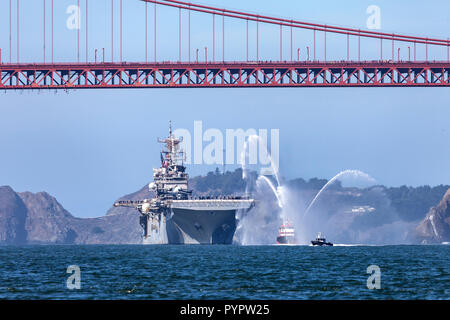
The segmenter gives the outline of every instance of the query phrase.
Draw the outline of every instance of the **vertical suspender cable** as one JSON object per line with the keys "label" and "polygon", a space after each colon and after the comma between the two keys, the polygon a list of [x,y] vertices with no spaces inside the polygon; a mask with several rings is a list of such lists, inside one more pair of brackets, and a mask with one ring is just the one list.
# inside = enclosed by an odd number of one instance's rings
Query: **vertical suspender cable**
{"label": "vertical suspender cable", "polygon": [[45,29],[46,12],[45,8],[46,6],[46,2],[47,1],[43,0],[43,61],[45,65],[46,59],[46,50],[45,46],[46,42],[46,27]]}
{"label": "vertical suspender cable", "polygon": [[291,63],[293,60],[293,28],[291,25],[290,31],[290,35],[291,49]]}
{"label": "vertical suspender cable", "polygon": [[362,61],[361,60],[361,54],[360,56],[361,48],[361,37],[360,32],[359,30],[358,41],[358,62]]}
{"label": "vertical suspender cable", "polygon": [[145,2],[145,61],[147,64],[148,60],[148,2]]}
{"label": "vertical suspender cable", "polygon": [[111,61],[114,62],[114,0],[111,0]]}
{"label": "vertical suspender cable", "polygon": [[280,23],[280,61],[282,61],[282,26]]}
{"label": "vertical suspender cable", "polygon": [[80,18],[81,20],[80,13],[80,5],[79,0],[77,0],[77,21],[76,25],[77,29],[77,61],[80,62],[80,41],[79,43],[80,35]]}
{"label": "vertical suspender cable", "polygon": [[351,60],[350,59],[350,43],[349,45],[350,40],[350,36],[351,35],[347,34],[347,61]]}
{"label": "vertical suspender cable", "polygon": [[383,60],[383,38],[380,38],[380,60]]}
{"label": "vertical suspender cable", "polygon": [[12,5],[11,1],[13,0],[9,0],[9,61],[11,64],[12,60],[12,7],[11,9]]}
{"label": "vertical suspender cable", "polygon": [[51,30],[51,51],[52,51],[51,55],[52,65],[54,62],[54,0],[52,0],[51,6]]}
{"label": "vertical suspender cable", "polygon": [[395,59],[394,52],[394,46],[395,48],[394,39],[394,35],[393,33],[392,42],[392,61],[393,63]]}
{"label": "vertical suspender cable", "polygon": [[213,14],[213,62],[215,62],[215,14]]}
{"label": "vertical suspender cable", "polygon": [[188,12],[188,61],[190,64],[191,56],[191,43],[190,39],[191,35],[191,11],[189,7]]}
{"label": "vertical suspender cable", "polygon": [[222,46],[223,56],[223,63],[225,60],[225,15],[221,16],[223,17],[223,22],[222,20],[223,24],[222,23],[223,31],[223,36],[222,41],[223,39],[222,43],[223,47]]}
{"label": "vertical suspender cable", "polygon": [[88,0],[86,0],[85,6],[86,4],[85,13],[85,40],[86,44],[85,45],[85,50],[86,62],[87,64],[89,60],[88,57],[89,57],[88,52]]}
{"label": "vertical suspender cable", "polygon": [[181,8],[179,8],[179,62],[181,62],[181,35],[182,31],[181,22]]}
{"label": "vertical suspender cable", "polygon": [[258,18],[256,22],[257,24],[257,40],[256,38],[257,42],[256,40],[257,44],[257,59],[255,60],[259,61],[259,23]]}
{"label": "vertical suspender cable", "polygon": [[248,18],[246,21],[246,60],[248,63],[249,59],[249,33]]}
{"label": "vertical suspender cable", "polygon": [[19,20],[20,19],[19,14],[19,0],[17,0],[17,13],[16,11],[17,17],[17,49],[17,53],[16,51],[17,57],[17,63],[19,63],[20,59],[20,47],[19,42],[20,44],[19,33],[20,29]]}
{"label": "vertical suspender cable", "polygon": [[450,45],[449,38],[447,38],[447,62],[450,62]]}
{"label": "vertical suspender cable", "polygon": [[120,0],[120,62],[124,61],[123,60],[123,11],[122,0]]}
{"label": "vertical suspender cable", "polygon": [[314,29],[314,48],[313,52],[314,50],[313,57],[314,62],[316,59],[316,29]]}

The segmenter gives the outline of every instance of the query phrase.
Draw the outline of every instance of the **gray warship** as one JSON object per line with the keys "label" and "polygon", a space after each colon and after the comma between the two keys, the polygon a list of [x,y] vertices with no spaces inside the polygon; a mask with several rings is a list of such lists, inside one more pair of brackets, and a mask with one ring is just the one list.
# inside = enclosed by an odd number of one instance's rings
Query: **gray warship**
{"label": "gray warship", "polygon": [[164,139],[158,139],[158,142],[163,143],[164,147],[160,154],[162,167],[153,169],[153,177],[154,181],[149,184],[149,190],[155,193],[155,198],[133,201],[119,201],[114,204],[115,207],[131,207],[137,209],[140,213],[140,224],[143,229],[143,242],[149,244],[231,244],[237,226],[236,213],[239,210],[249,211],[254,205],[255,201],[247,196],[241,196],[198,197],[194,198],[188,187],[189,176],[184,165],[186,156],[180,145],[182,138],[178,138],[173,135],[171,125],[169,125],[169,136]]}

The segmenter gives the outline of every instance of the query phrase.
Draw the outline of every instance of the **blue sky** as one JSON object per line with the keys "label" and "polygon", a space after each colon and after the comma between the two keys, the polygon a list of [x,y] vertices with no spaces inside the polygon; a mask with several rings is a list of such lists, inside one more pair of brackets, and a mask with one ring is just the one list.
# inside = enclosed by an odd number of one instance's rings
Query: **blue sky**
{"label": "blue sky", "polygon": [[[114,90],[57,92],[0,92],[0,185],[10,185],[17,191],[46,191],[55,196],[72,214],[82,217],[102,216],[118,196],[135,191],[151,180],[153,167],[158,166],[160,148],[155,137],[166,136],[168,120],[172,120],[175,128],[193,129],[193,120],[202,120],[205,129],[254,128],[280,129],[280,168],[282,175],[288,178],[332,177],[341,170],[358,169],[367,172],[381,183],[389,186],[450,184],[450,112],[448,88],[335,88],[325,89],[312,88],[308,89],[242,89]],[[370,4],[380,5],[383,31],[447,38],[450,34],[450,3],[446,1],[421,2],[401,1],[313,1],[215,0],[202,2],[221,7],[364,29]],[[21,61],[42,61],[42,1],[21,0],[21,6],[30,5],[21,18]],[[144,58],[143,5],[139,1],[125,0],[124,5],[124,60],[141,62]],[[105,47],[110,60],[110,0],[90,0],[89,60],[93,60],[93,49]],[[66,29],[66,8],[77,1],[59,0],[55,8],[55,61],[76,61],[76,31]],[[158,58],[166,60],[178,59],[178,11],[160,9],[158,20],[174,21],[158,33]],[[245,52],[242,48],[242,25],[227,23],[226,57],[243,60]],[[211,22],[203,17],[192,15],[192,57],[196,48],[212,45],[205,35]],[[9,30],[7,1],[2,1],[0,8],[0,45],[4,61],[9,58]],[[277,57],[279,50],[278,35],[280,30],[267,27],[260,49],[262,58]],[[345,54],[345,42],[329,37],[329,57]],[[295,36],[295,47],[304,48],[312,42],[309,34],[300,33]],[[362,51],[364,56],[380,55],[375,43],[367,43]],[[211,167],[192,165],[188,169],[192,176],[207,172]],[[115,43],[119,42],[118,15],[115,16]],[[81,29],[81,53],[84,60],[84,29]],[[183,60],[187,55],[187,48],[183,37]],[[432,48],[433,56],[442,56],[442,52]],[[390,55],[390,46],[386,43],[386,56]],[[216,50],[218,59],[222,50],[218,45]],[[283,48],[286,53],[290,50],[287,44]],[[116,45],[116,60],[120,54]],[[322,53],[318,44],[318,55]]]}

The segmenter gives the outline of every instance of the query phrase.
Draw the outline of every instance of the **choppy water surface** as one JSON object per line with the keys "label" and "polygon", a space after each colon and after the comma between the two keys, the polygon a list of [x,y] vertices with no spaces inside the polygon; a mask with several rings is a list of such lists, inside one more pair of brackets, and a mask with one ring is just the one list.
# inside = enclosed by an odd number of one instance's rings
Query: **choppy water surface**
{"label": "choppy water surface", "polygon": [[[450,249],[449,245],[433,246],[347,246],[326,248],[303,246],[167,246],[48,246],[0,247],[0,298],[7,299],[450,299]],[[68,290],[65,282],[70,275],[66,273],[68,265],[78,265],[81,270],[81,290]],[[368,290],[367,285],[367,267],[375,264],[381,268],[381,290]]]}

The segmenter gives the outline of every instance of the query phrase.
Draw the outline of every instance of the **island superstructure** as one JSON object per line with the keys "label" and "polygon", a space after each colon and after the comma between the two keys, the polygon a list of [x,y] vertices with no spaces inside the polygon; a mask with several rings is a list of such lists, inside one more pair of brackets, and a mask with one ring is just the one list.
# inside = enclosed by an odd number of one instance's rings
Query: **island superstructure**
{"label": "island superstructure", "polygon": [[174,136],[170,124],[168,137],[164,139],[158,139],[158,142],[163,143],[164,147],[160,154],[162,167],[153,169],[153,177],[154,181],[149,184],[149,190],[155,193],[155,198],[133,201],[119,201],[114,204],[115,207],[131,207],[137,209],[140,213],[140,224],[143,229],[144,243],[193,244],[231,244],[237,226],[236,214],[237,210],[250,210],[254,204],[254,200],[244,196],[227,196],[194,198],[188,184],[189,178],[184,165],[185,159],[185,153],[180,146],[182,139]]}

